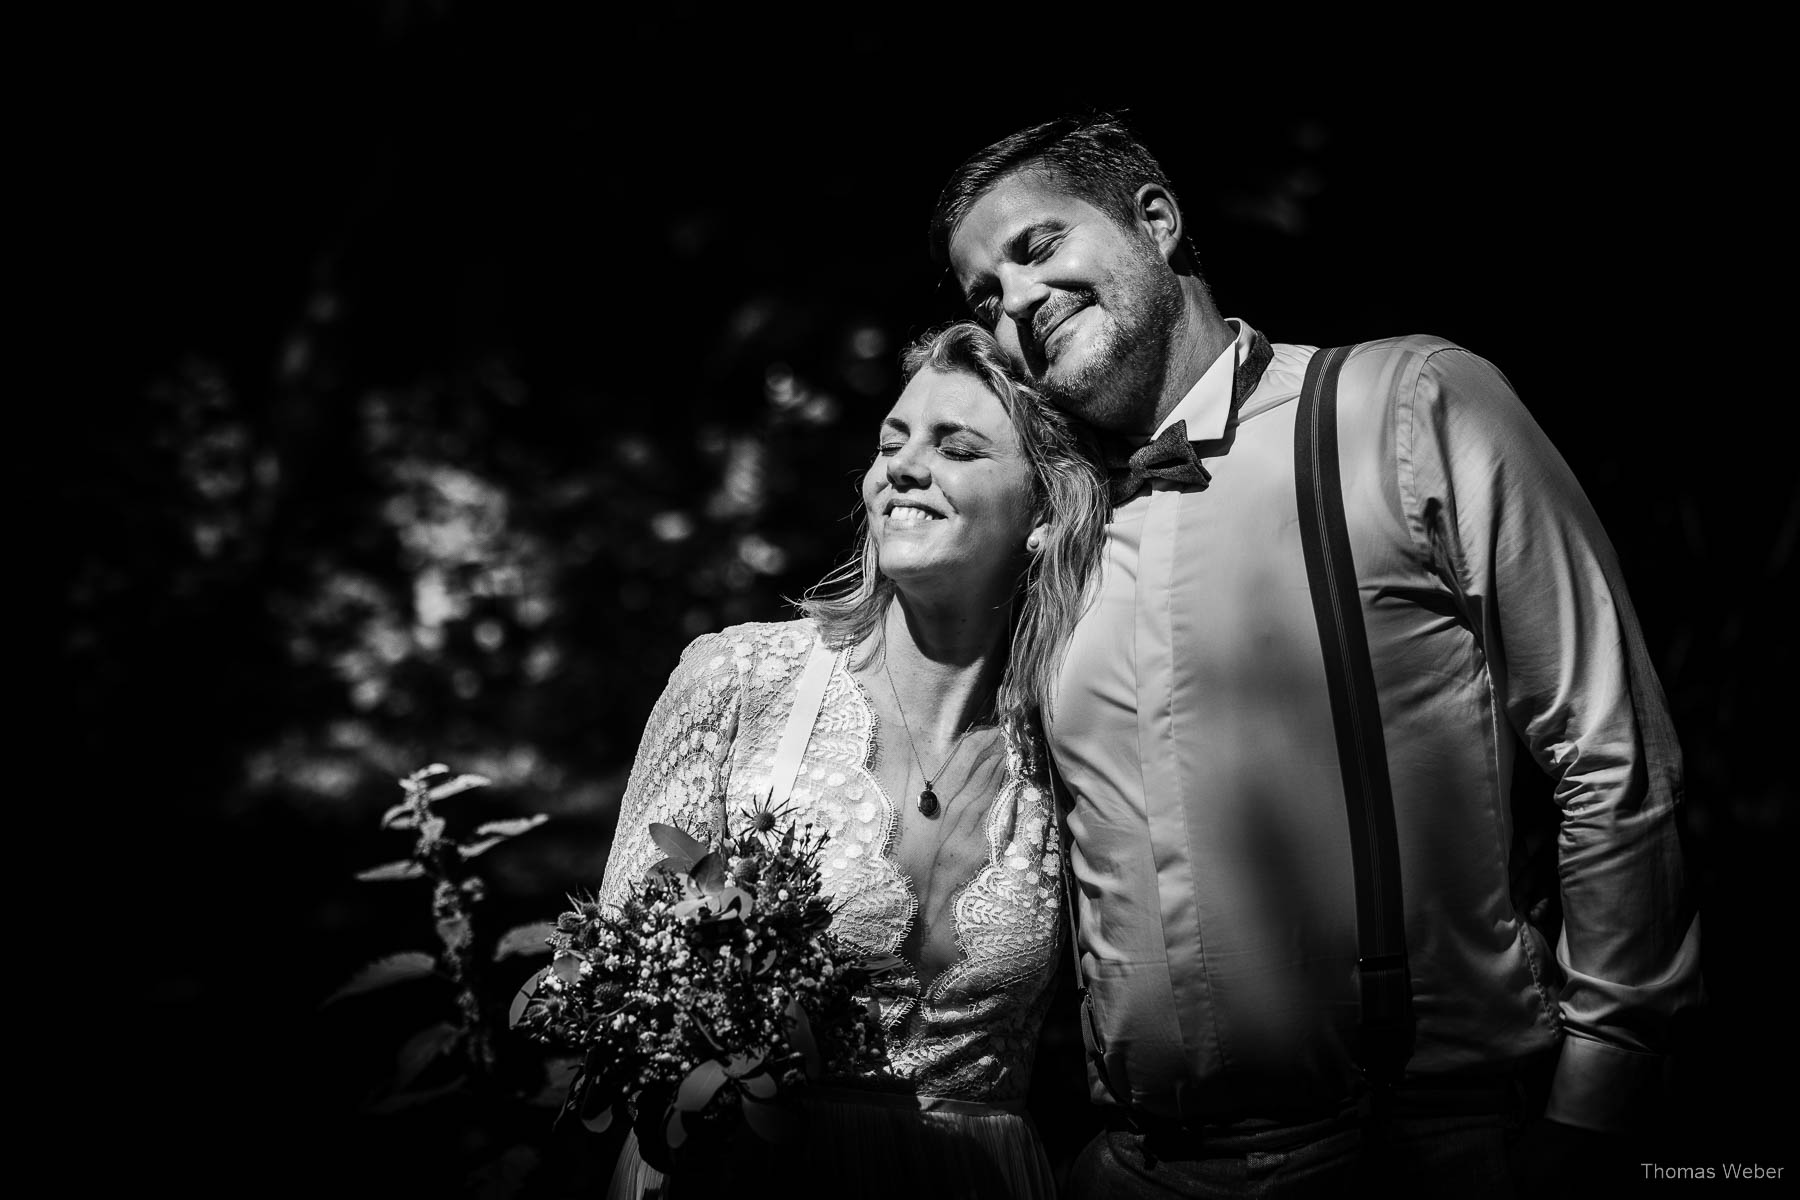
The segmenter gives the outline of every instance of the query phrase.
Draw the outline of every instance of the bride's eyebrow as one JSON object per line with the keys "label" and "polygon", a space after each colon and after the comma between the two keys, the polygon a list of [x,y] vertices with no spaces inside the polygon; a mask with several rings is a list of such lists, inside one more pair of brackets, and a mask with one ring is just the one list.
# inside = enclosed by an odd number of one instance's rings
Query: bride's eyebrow
{"label": "bride's eyebrow", "polygon": [[937,422],[933,427],[933,431],[940,439],[955,434],[964,434],[970,437],[978,439],[985,443],[993,440],[972,426],[965,423],[952,421]]}
{"label": "bride's eyebrow", "polygon": [[[932,433],[939,439],[958,434],[962,434],[988,444],[994,440],[973,426],[963,422],[953,421],[940,421],[932,425]],[[911,433],[911,427],[900,418],[889,416],[882,421],[882,431],[906,435]]]}

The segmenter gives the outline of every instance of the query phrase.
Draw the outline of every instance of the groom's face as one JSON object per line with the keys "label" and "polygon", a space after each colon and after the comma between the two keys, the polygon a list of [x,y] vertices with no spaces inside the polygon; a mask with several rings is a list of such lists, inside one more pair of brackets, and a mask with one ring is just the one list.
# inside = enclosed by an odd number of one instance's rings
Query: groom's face
{"label": "groom's face", "polygon": [[1005,178],[978,199],[950,235],[950,266],[972,311],[996,336],[1021,371],[1060,407],[1101,428],[1135,433],[1154,416],[1172,333],[1182,307],[1181,287],[1146,229],[1122,222],[1038,172],[1024,171]]}

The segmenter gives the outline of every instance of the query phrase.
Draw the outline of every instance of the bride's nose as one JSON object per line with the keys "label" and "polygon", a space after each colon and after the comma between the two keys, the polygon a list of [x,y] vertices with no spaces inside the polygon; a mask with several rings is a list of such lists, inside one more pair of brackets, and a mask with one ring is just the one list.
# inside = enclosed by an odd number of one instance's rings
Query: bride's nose
{"label": "bride's nose", "polygon": [[922,488],[930,486],[931,478],[928,462],[929,448],[909,442],[887,459],[886,469],[890,485],[896,488]]}

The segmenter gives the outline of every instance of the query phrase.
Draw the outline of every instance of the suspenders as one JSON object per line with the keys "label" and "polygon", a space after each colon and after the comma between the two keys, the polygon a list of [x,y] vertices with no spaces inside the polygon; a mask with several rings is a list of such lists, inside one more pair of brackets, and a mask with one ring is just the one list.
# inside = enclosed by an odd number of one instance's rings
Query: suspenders
{"label": "suspenders", "polygon": [[1353,346],[1317,350],[1309,362],[1295,418],[1295,473],[1301,537],[1328,684],[1347,808],[1355,881],[1359,950],[1357,963],[1362,1019],[1354,1052],[1365,1079],[1379,1091],[1398,1080],[1413,1049],[1415,1026],[1405,936],[1398,845],[1387,756],[1343,503],[1337,441],[1336,398],[1338,375]]}
{"label": "suspenders", "polygon": [[[1357,971],[1361,1016],[1352,1051],[1365,1080],[1378,1097],[1399,1080],[1413,1049],[1416,1028],[1406,947],[1398,844],[1385,743],[1344,511],[1337,442],[1336,393],[1339,373],[1353,346],[1317,350],[1309,363],[1295,416],[1295,474],[1302,546],[1327,679],[1347,809],[1355,885],[1358,935]],[[1103,1037],[1092,1018],[1078,939],[1078,894],[1071,865],[1070,838],[1053,760],[1046,752],[1063,844],[1063,872],[1076,979],[1091,1070],[1117,1103],[1129,1110],[1129,1098],[1117,1095],[1106,1075]]]}

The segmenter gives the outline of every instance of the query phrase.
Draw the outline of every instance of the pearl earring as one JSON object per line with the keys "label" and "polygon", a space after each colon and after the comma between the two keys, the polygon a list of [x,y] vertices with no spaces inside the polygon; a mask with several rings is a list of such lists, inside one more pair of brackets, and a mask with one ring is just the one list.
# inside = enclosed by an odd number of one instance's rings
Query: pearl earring
{"label": "pearl earring", "polygon": [[1041,551],[1043,542],[1041,535],[1034,533],[1028,536],[1026,544],[1028,551],[1035,553]]}

